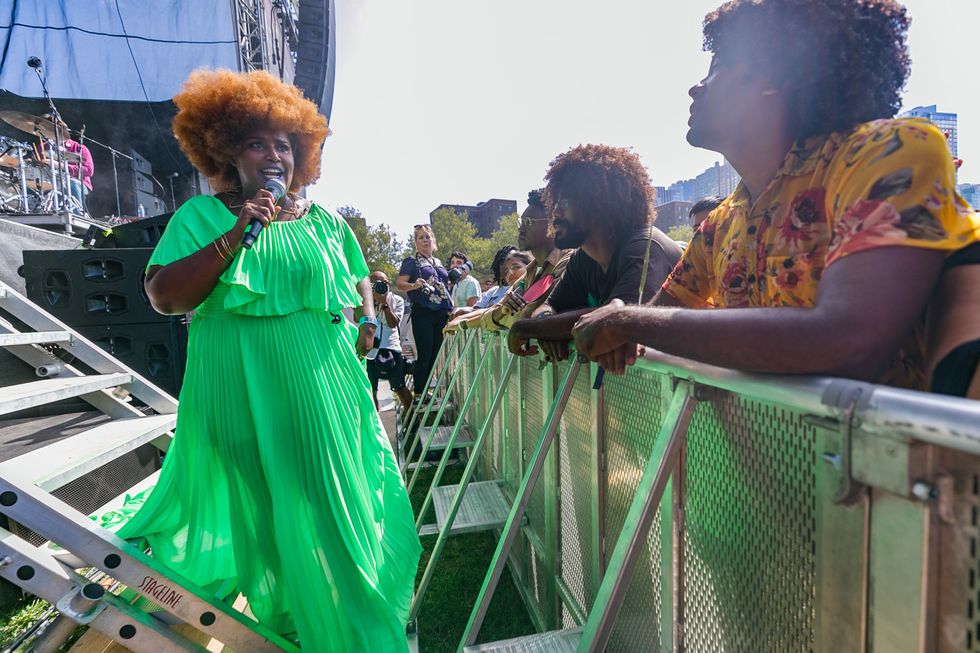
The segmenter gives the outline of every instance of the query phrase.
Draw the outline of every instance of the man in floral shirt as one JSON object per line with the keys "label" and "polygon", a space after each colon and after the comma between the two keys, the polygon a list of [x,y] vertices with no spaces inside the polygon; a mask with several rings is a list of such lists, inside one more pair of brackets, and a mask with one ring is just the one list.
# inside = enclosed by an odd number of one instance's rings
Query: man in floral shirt
{"label": "man in floral shirt", "polygon": [[705,18],[705,48],[714,54],[707,77],[692,88],[688,142],[724,154],[742,177],[742,183],[702,225],[651,306],[625,307],[616,302],[582,318],[575,327],[577,349],[617,374],[635,359],[640,345],[722,366],[764,372],[837,375],[915,388],[923,388],[923,313],[946,257],[980,239],[980,219],[955,191],[955,166],[942,134],[927,120],[893,120],[911,64],[905,41],[909,21],[904,8],[893,0],[732,0]]}

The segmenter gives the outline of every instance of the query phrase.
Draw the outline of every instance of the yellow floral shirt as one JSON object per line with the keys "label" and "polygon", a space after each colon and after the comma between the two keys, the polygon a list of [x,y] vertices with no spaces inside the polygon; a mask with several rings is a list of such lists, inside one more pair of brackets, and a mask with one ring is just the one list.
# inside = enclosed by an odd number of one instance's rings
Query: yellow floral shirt
{"label": "yellow floral shirt", "polygon": [[[879,120],[861,124],[852,130],[810,139],[795,145],[766,189],[753,204],[742,184],[704,221],[662,288],[688,307],[814,307],[822,272],[840,258],[871,248],[900,245],[954,252],[980,239],[980,216],[955,192],[955,168],[945,138],[933,124],[921,118]],[[882,382],[909,387],[923,387],[921,327],[911,342],[903,346],[898,363]]]}

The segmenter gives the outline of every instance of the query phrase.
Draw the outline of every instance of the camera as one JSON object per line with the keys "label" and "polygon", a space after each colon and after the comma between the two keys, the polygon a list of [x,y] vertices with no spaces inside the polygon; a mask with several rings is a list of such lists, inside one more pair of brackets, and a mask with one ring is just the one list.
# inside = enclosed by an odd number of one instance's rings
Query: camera
{"label": "camera", "polygon": [[449,270],[448,277],[450,282],[455,283],[465,274],[473,269],[473,266],[471,262],[467,262]]}
{"label": "camera", "polygon": [[372,284],[373,291],[379,295],[386,295],[389,291],[390,288],[388,283],[384,281],[377,281]]}

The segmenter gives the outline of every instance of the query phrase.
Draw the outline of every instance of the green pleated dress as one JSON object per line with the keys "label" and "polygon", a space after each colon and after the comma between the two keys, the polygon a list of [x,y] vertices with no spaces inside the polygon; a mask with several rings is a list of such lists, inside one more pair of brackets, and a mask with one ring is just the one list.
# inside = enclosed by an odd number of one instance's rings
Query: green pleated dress
{"label": "green pleated dress", "polygon": [[[257,620],[280,633],[297,632],[301,646],[306,651],[407,651],[405,628],[420,551],[410,505],[391,448],[374,407],[368,379],[354,349],[356,328],[331,316],[362,301],[354,286],[369,273],[354,235],[345,222],[314,205],[301,220],[270,223],[250,250],[241,250],[192,320],[175,438],[167,454],[159,481],[140,510],[117,533],[124,538],[147,537],[155,557],[203,587],[232,586],[245,595]],[[201,250],[233,226],[237,218],[212,196],[199,196],[187,201],[172,218],[149,263],[163,266]]]}

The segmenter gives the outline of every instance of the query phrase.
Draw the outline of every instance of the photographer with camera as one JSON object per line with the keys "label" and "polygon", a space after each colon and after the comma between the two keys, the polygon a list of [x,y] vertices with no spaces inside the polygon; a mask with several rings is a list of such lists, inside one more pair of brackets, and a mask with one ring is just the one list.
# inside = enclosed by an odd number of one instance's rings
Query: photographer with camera
{"label": "photographer with camera", "polygon": [[404,366],[398,326],[404,314],[404,299],[390,291],[390,283],[384,272],[374,271],[369,278],[371,284],[375,309],[380,325],[377,334],[378,349],[374,357],[369,351],[367,363],[367,372],[371,384],[375,406],[379,407],[377,396],[379,380],[387,380],[392,390],[405,408],[410,408],[413,394],[406,388]]}
{"label": "photographer with camera", "polygon": [[448,281],[448,273],[434,254],[437,246],[435,237],[430,224],[415,225],[414,234],[415,253],[402,261],[395,287],[407,294],[412,303],[411,314],[412,330],[416,346],[416,360],[412,370],[414,390],[417,396],[422,394],[437,353],[443,342],[443,332],[452,304],[446,285]]}
{"label": "photographer with camera", "polygon": [[472,263],[468,261],[466,255],[460,252],[453,252],[450,257],[450,268],[448,272],[448,277],[452,287],[452,298],[455,309],[453,315],[457,314],[461,308],[472,308],[481,294],[480,284],[471,274],[473,267]]}

